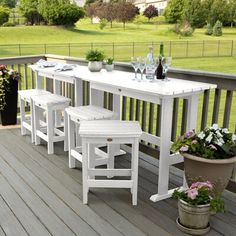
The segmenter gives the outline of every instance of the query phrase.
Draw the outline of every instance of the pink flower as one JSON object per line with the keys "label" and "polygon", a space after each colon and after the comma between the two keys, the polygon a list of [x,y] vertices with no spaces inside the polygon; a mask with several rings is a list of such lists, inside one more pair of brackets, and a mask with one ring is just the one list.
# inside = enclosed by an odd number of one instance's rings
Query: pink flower
{"label": "pink flower", "polygon": [[184,152],[188,151],[189,147],[188,145],[183,145],[180,149],[180,151]]}
{"label": "pink flower", "polygon": [[195,187],[194,189],[188,189],[187,191],[187,195],[190,199],[194,200],[198,195],[198,191]]}
{"label": "pink flower", "polygon": [[190,131],[184,134],[186,135],[183,135],[187,138],[190,138],[194,136],[195,132],[194,134],[194,131]]}
{"label": "pink flower", "polygon": [[198,189],[204,187],[209,189],[210,190],[214,189],[213,188],[213,186],[210,181],[205,181],[207,182],[197,182],[193,183],[190,187],[190,189],[196,189],[197,188]]}
{"label": "pink flower", "polygon": [[197,140],[194,140],[190,143],[195,144],[199,143],[198,142]]}

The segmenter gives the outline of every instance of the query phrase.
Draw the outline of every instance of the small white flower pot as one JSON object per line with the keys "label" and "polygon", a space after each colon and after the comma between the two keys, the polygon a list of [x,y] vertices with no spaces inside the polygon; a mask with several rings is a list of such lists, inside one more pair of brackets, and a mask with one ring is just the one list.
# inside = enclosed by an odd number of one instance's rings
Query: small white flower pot
{"label": "small white flower pot", "polygon": [[105,68],[107,71],[107,72],[111,72],[114,68],[114,64],[107,64],[106,63]]}
{"label": "small white flower pot", "polygon": [[88,64],[88,69],[92,72],[97,72],[101,71],[102,67],[102,61],[89,61]]}

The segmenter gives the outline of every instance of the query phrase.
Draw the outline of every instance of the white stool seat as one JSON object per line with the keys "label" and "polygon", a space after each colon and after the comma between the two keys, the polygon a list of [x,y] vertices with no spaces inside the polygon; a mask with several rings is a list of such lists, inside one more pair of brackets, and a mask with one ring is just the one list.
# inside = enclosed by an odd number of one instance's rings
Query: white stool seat
{"label": "white stool seat", "polygon": [[[22,135],[26,135],[26,132],[27,130],[31,132],[31,140],[33,144],[35,136],[34,131],[34,119],[32,109],[32,100],[31,100],[33,96],[39,96],[41,97],[42,95],[51,94],[50,92],[44,90],[38,89],[30,89],[28,90],[18,90],[19,97],[20,101],[20,109],[21,127],[21,133]],[[25,102],[28,102],[29,104],[30,111],[31,113],[29,117],[31,119],[27,119],[25,113]]]}
{"label": "white stool seat", "polygon": [[79,121],[84,120],[94,120],[109,119],[113,117],[114,117],[115,113],[107,109],[101,107],[90,105],[87,106],[73,107],[66,108],[66,112],[73,118],[79,119]]}
{"label": "white stool seat", "polygon": [[[68,98],[59,95],[53,94],[49,94],[51,95],[38,96],[34,96],[32,97],[33,105],[34,116],[35,130],[35,143],[36,145],[40,144],[40,138],[44,140],[48,143],[48,154],[53,154],[54,152],[54,142],[64,141],[64,150],[67,151],[68,149],[67,138],[68,134],[67,127],[66,115],[64,116],[65,122],[64,120],[64,125],[62,124],[59,128],[57,123],[56,125],[55,119],[58,113],[58,112],[65,113],[65,108],[68,107],[71,100]],[[39,111],[41,109],[45,110],[46,114],[46,130],[40,126],[40,122]],[[58,129],[64,126],[64,130]]]}
{"label": "white stool seat", "polygon": [[[116,115],[115,114],[115,113],[107,109],[101,107],[90,105],[86,106],[74,107],[70,107],[66,108],[66,111],[68,123],[68,131],[69,135],[68,135],[69,157],[69,167],[71,168],[75,168],[75,160],[82,162],[82,156],[81,154],[82,150],[81,143],[81,139],[76,131],[79,127],[81,121],[101,120],[106,119],[114,119]],[[97,148],[96,147],[96,151],[97,155],[101,158],[96,159],[96,164],[94,165],[100,165],[107,164],[108,161],[107,154],[101,150]]]}
{"label": "white stool seat", "polygon": [[[82,157],[83,159],[82,163],[83,183],[83,203],[87,205],[88,199],[88,194],[89,188],[97,187],[100,188],[130,188],[132,195],[132,201],[133,205],[137,205],[137,197],[138,175],[138,157],[139,139],[142,133],[141,127],[137,121],[104,120],[100,120],[96,121],[82,121],[80,126],[79,133],[82,139]],[[110,149],[108,152],[108,158],[114,158],[114,152],[112,146],[119,144],[132,144],[132,152],[131,169],[117,169],[113,167],[109,167],[106,169],[102,168],[95,168],[94,159],[95,157],[93,147],[94,149],[94,144],[107,144]],[[110,179],[96,179],[95,176],[130,176],[130,179],[126,180]]]}

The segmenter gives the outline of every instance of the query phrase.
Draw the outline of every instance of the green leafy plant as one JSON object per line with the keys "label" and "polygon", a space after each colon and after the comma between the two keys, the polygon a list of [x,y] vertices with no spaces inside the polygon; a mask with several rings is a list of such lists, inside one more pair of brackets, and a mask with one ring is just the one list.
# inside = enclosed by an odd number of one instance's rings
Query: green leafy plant
{"label": "green leafy plant", "polygon": [[6,104],[5,99],[6,91],[10,91],[10,82],[13,80],[19,80],[20,78],[20,74],[16,71],[12,69],[7,69],[6,65],[0,65],[0,110],[3,110]]}
{"label": "green leafy plant", "polygon": [[108,22],[106,19],[101,19],[99,24],[99,28],[102,30],[105,28]]}
{"label": "green leafy plant", "polygon": [[224,202],[222,197],[220,194],[216,195],[214,195],[213,190],[213,185],[208,181],[204,182],[196,182],[191,185],[189,189],[185,190],[181,190],[179,189],[175,190],[172,196],[175,199],[180,199],[192,206],[197,206],[201,205],[210,204],[210,207],[212,211],[217,212],[224,212]]}
{"label": "green leafy plant", "polygon": [[86,54],[86,60],[91,61],[103,61],[105,57],[104,53],[103,52],[96,49],[93,49],[89,50]]}
{"label": "green leafy plant", "polygon": [[211,24],[209,23],[207,23],[205,34],[208,35],[212,35],[213,33],[213,28]]}
{"label": "green leafy plant", "polygon": [[236,135],[232,133],[231,134],[227,128],[219,128],[217,124],[213,124],[211,127],[205,129],[199,133],[197,133],[193,130],[186,133],[183,136],[179,137],[177,141],[173,143],[172,147],[172,151],[176,152],[177,151],[184,153],[188,153],[197,156],[209,159],[225,159],[230,158],[236,156]]}
{"label": "green leafy plant", "polygon": [[108,65],[112,65],[114,60],[113,58],[107,58],[105,61],[106,64]]}

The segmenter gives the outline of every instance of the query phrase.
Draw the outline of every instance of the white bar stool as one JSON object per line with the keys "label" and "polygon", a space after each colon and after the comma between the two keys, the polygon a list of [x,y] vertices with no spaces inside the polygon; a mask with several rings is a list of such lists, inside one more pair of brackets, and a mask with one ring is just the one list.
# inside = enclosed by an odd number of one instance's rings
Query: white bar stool
{"label": "white bar stool", "polygon": [[[81,143],[81,139],[78,134],[76,130],[78,129],[81,121],[102,120],[115,119],[117,115],[113,112],[107,109],[101,107],[90,105],[87,106],[71,107],[69,107],[65,109],[67,117],[68,127],[68,138],[69,160],[69,168],[75,168],[75,160],[82,162],[82,155],[80,154],[82,151]],[[95,159],[95,166],[100,165],[107,164],[107,154],[101,150],[96,148],[96,152],[100,158]]]}
{"label": "white bar stool", "polygon": [[[63,132],[59,127],[55,125],[55,113],[61,112],[61,113],[65,112],[65,108],[68,107],[71,100],[68,98],[59,95],[51,94],[50,95],[38,96],[36,96],[32,97],[33,105],[34,118],[35,130],[35,144],[38,145],[40,144],[40,137],[48,143],[48,154],[53,154],[54,152],[54,142],[64,141],[64,150],[66,151],[68,150],[68,146],[67,135],[68,137],[67,125],[64,125],[67,124],[66,117],[66,115],[64,116],[64,124],[63,124],[62,122],[61,127],[65,127],[64,128]],[[41,109],[45,110],[46,114],[46,129],[40,126],[40,118],[39,113],[40,109]]]}
{"label": "white bar stool", "polygon": [[[32,102],[31,98],[34,96],[40,96],[48,94],[52,94],[49,92],[44,90],[38,89],[30,89],[28,90],[20,90],[18,91],[20,102],[20,110],[21,128],[21,135],[26,135],[27,130],[30,131],[31,135],[31,140],[33,144],[35,136],[34,131],[34,118],[32,108]],[[30,110],[30,116],[28,117],[26,117],[25,112],[26,102],[30,103],[29,104]]]}
{"label": "white bar stool", "polygon": [[[132,204],[137,206],[137,198],[138,176],[138,159],[139,143],[139,139],[142,133],[141,127],[137,121],[104,120],[98,121],[83,121],[80,126],[79,133],[82,139],[82,147],[83,159],[82,163],[83,183],[83,203],[87,205],[88,199],[88,194],[89,188],[97,187],[100,188],[130,188],[132,195]],[[103,169],[95,168],[94,163],[94,159],[93,150],[91,150],[91,146],[93,147],[94,144],[103,144],[105,143],[112,147],[112,145],[121,144],[132,144],[132,150],[131,169],[119,169],[111,168]],[[99,179],[95,179],[95,176],[130,176],[130,180]],[[109,156],[114,158],[114,153],[111,148],[110,152],[108,152]]]}

